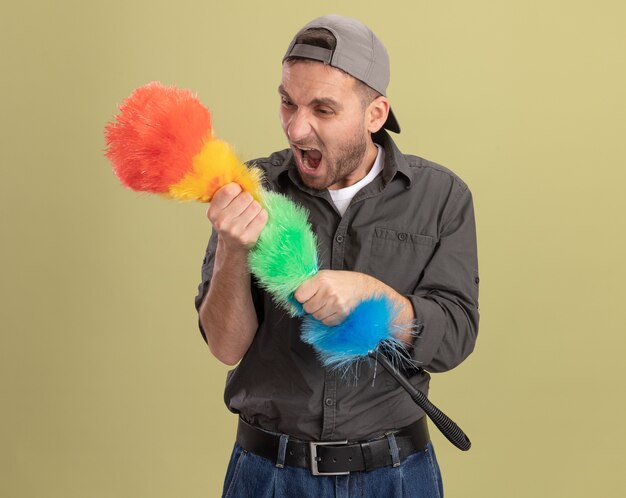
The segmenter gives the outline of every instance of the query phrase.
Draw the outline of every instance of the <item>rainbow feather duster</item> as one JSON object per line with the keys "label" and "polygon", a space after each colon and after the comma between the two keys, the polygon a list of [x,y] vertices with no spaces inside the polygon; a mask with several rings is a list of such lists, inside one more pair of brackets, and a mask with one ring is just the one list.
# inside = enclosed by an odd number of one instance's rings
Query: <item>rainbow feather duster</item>
{"label": "rainbow feather duster", "polygon": [[[262,189],[262,172],[241,162],[228,144],[214,137],[210,113],[191,92],[153,82],[135,90],[119,107],[119,115],[105,128],[106,152],[121,183],[132,190],[156,193],[172,199],[210,202],[215,192],[228,183],[235,182],[252,195],[268,211],[268,221],[249,257],[250,270],[278,304],[293,316],[305,315],[302,308],[292,295],[300,285],[318,272],[317,240],[309,224],[306,210],[280,194]],[[342,324],[330,328],[307,314],[303,319],[302,339],[315,348],[322,362],[327,366],[340,367],[367,356],[368,352],[386,344],[402,350],[402,345],[391,333],[396,312],[387,297],[379,297],[362,302]]]}

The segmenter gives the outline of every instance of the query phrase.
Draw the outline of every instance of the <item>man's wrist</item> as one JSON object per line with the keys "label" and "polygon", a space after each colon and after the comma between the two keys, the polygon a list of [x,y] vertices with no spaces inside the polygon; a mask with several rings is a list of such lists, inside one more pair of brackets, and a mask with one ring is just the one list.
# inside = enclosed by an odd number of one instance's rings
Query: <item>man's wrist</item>
{"label": "man's wrist", "polygon": [[237,269],[241,269],[242,273],[249,273],[248,262],[249,249],[243,246],[228,245],[222,238],[218,236],[218,239],[216,251],[216,269],[225,267],[226,266],[232,271]]}

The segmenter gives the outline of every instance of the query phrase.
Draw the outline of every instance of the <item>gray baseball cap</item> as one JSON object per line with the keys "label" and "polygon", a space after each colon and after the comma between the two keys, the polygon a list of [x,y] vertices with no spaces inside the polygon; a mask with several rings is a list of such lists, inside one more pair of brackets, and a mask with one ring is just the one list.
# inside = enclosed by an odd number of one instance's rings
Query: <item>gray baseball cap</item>
{"label": "gray baseball cap", "polygon": [[[290,57],[297,57],[316,60],[337,68],[358,79],[385,97],[390,78],[390,68],[388,54],[383,44],[367,26],[356,19],[335,15],[327,15],[315,19],[299,30],[290,44],[282,61]],[[336,48],[332,50],[325,48],[296,42],[297,38],[305,31],[312,28],[321,28],[327,30],[333,34],[336,40]],[[400,126],[391,109],[383,127],[393,132],[400,133]]]}

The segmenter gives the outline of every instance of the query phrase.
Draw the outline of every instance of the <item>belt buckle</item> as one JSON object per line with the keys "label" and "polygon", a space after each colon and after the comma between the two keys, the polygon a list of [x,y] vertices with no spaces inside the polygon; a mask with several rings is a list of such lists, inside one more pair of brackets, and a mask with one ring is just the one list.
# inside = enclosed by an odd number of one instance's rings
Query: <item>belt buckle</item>
{"label": "belt buckle", "polygon": [[317,446],[331,446],[344,445],[348,443],[347,439],[342,441],[320,442],[309,442],[310,456],[310,468],[312,475],[317,476],[331,476],[344,475],[348,475],[351,473],[349,471],[341,472],[320,472],[318,469],[317,450]]}

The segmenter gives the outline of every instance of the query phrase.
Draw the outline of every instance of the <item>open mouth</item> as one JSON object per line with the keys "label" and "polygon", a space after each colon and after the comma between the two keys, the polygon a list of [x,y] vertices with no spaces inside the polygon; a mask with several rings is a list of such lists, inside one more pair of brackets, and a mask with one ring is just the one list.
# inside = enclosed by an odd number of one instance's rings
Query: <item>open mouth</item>
{"label": "open mouth", "polygon": [[300,154],[301,160],[300,162],[304,170],[315,171],[319,166],[321,162],[322,158],[322,154],[319,150],[311,148],[302,147],[294,146]]}

